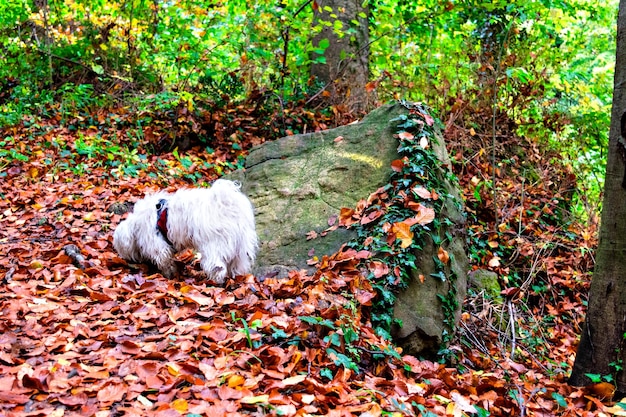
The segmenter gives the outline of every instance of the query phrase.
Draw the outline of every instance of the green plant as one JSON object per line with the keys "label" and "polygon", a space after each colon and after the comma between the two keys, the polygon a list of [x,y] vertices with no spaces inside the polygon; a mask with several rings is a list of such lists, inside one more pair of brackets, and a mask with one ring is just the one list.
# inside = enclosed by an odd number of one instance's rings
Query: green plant
{"label": "green plant", "polygon": [[593,383],[609,382],[613,382],[614,380],[613,376],[611,375],[604,375],[598,374],[586,373],[585,376],[587,376],[591,381]]}
{"label": "green plant", "polygon": [[14,162],[29,162],[29,157],[16,150],[14,147],[15,145],[15,141],[13,137],[9,136],[4,139],[0,141],[0,175],[7,175],[2,172],[8,165]]}
{"label": "green plant", "polygon": [[257,319],[253,321],[249,324],[244,318],[236,318],[234,310],[231,314],[232,322],[241,322],[243,328],[238,330],[244,334],[248,343],[248,345],[251,349],[255,349],[261,346],[262,341],[258,340],[252,340],[251,334],[251,330],[256,331],[260,328],[262,328],[262,321]]}

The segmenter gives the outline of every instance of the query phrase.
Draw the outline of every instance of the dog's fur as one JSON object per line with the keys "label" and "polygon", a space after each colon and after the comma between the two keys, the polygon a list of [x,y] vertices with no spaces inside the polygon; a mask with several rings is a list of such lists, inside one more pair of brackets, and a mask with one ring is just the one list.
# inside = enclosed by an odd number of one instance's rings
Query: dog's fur
{"label": "dog's fur", "polygon": [[[255,258],[258,244],[255,228],[254,209],[249,199],[241,192],[239,183],[219,178],[210,188],[182,189],[172,193],[161,192],[147,196],[136,203],[133,211],[125,221],[121,222],[114,232],[114,247],[122,258],[136,262],[151,261],[167,278],[177,273],[174,258],[175,253],[186,248],[194,249],[201,254],[200,264],[207,276],[219,284],[223,284],[225,278],[249,273]],[[167,214],[167,237],[157,228],[157,206],[162,199],[166,200]]]}

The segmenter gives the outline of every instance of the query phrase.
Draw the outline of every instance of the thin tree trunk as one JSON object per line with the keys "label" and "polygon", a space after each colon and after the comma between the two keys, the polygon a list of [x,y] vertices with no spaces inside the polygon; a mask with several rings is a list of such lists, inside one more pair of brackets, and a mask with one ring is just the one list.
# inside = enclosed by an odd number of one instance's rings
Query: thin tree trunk
{"label": "thin tree trunk", "polygon": [[626,373],[621,369],[626,363],[626,194],[624,152],[624,128],[626,120],[626,0],[620,0],[617,33],[617,47],[608,159],[605,179],[603,208],[601,221],[599,245],[596,256],[596,264],[590,290],[588,310],[570,381],[571,385],[580,386],[588,385],[592,381],[584,374],[592,374],[614,377],[618,393],[626,393]]}
{"label": "thin tree trunk", "polygon": [[[330,44],[325,53],[326,63],[312,64],[311,75],[315,77],[326,86],[325,104],[336,105],[346,105],[349,110],[360,112],[367,109],[367,94],[365,88],[369,78],[369,33],[367,17],[363,18],[363,14],[367,16],[367,9],[363,8],[361,0],[321,0],[317,2],[319,8],[316,17],[317,21],[329,22],[331,26],[325,26],[312,42],[317,46],[322,39],[328,39]],[[341,22],[343,37],[338,36],[333,27],[335,21]],[[325,7],[331,7],[331,13]],[[358,25],[353,24],[358,21]]]}
{"label": "thin tree trunk", "polygon": [[45,38],[46,50],[48,58],[48,69],[49,85],[53,85],[53,68],[52,64],[51,39],[49,21],[48,17],[49,7],[48,1],[44,0],[42,5],[43,11],[44,22],[45,32]]}

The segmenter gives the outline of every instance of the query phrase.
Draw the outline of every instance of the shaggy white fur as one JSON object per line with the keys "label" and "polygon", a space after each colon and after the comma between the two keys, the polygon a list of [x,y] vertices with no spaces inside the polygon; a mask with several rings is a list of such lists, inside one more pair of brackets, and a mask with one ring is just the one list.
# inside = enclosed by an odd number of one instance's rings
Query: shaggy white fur
{"label": "shaggy white fur", "polygon": [[[255,229],[254,210],[250,201],[240,190],[241,185],[237,182],[218,178],[210,188],[182,189],[172,193],[161,192],[147,196],[136,203],[133,211],[125,221],[121,222],[114,232],[114,247],[122,258],[136,262],[152,262],[167,278],[177,273],[174,258],[175,252],[191,247],[201,254],[201,267],[208,277],[219,284],[223,284],[225,278],[249,273],[256,256],[258,241]],[[163,200],[167,211],[167,237],[157,228],[157,207]]]}

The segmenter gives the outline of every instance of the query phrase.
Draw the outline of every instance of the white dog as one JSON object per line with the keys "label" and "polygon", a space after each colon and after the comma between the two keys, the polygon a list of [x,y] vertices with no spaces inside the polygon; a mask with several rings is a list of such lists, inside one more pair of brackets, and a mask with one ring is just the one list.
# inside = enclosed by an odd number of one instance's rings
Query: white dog
{"label": "white dog", "polygon": [[250,201],[240,190],[240,183],[218,178],[210,188],[182,189],[172,193],[161,192],[147,196],[136,203],[133,211],[126,220],[120,223],[114,233],[114,248],[122,258],[136,262],[150,261],[166,276],[171,277],[177,272],[174,258],[175,252],[191,247],[201,254],[200,264],[204,272],[218,284],[222,284],[227,276],[235,276],[249,273],[255,258],[258,245],[254,216],[254,210]]}

